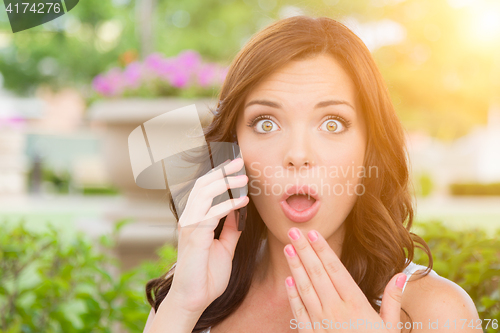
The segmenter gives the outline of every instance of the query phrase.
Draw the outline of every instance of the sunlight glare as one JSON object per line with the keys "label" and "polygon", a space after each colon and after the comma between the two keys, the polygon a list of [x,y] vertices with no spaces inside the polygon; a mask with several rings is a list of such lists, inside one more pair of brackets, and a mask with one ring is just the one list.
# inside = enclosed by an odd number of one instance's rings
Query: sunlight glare
{"label": "sunlight glare", "polygon": [[478,2],[471,8],[472,20],[472,31],[474,40],[493,46],[492,44],[498,44],[500,41],[500,6],[497,2],[495,4],[482,1],[484,2]]}

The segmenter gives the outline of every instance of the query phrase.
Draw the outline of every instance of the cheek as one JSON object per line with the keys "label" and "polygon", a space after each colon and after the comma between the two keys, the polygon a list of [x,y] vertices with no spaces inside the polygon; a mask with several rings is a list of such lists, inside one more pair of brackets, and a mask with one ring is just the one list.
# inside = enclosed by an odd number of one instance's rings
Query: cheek
{"label": "cheek", "polygon": [[336,154],[332,154],[321,160],[325,171],[321,173],[321,192],[323,196],[328,197],[332,200],[338,202],[351,203],[356,200],[357,194],[363,193],[362,178],[366,175],[364,164],[364,145],[351,144],[334,150]]}
{"label": "cheek", "polygon": [[250,149],[246,149],[243,147],[241,147],[247,176],[249,177],[248,187],[249,195],[254,197],[259,195],[262,191],[262,184],[265,179],[266,169],[266,165],[268,165],[269,161],[255,150],[250,147]]}
{"label": "cheek", "polygon": [[239,142],[245,164],[246,173],[249,178],[249,195],[256,195],[256,192],[263,189],[263,184],[271,182],[276,165],[280,165],[279,156],[276,151],[276,146],[267,144],[267,145],[260,144],[257,142],[249,140],[242,140]]}

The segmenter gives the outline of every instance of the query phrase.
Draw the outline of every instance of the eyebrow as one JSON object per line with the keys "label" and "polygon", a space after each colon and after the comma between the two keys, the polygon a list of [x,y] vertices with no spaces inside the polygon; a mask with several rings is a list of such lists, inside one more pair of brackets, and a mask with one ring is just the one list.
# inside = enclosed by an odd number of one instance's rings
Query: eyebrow
{"label": "eyebrow", "polygon": [[[344,100],[327,100],[325,101],[320,102],[313,108],[316,109],[326,107],[332,105],[339,105],[343,104],[348,106],[355,110],[353,106],[348,102]],[[283,108],[281,104],[277,103],[267,100],[253,100],[246,104],[244,108],[246,108],[252,105],[257,104],[276,108],[281,109]]]}

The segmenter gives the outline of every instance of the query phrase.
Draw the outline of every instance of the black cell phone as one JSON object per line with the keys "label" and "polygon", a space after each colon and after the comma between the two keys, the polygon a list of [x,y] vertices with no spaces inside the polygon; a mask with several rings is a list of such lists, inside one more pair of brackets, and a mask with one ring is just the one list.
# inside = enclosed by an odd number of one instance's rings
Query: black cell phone
{"label": "black cell phone", "polygon": [[[213,167],[214,165],[218,166],[228,159],[233,160],[241,156],[239,147],[236,142],[220,142],[218,143],[213,143],[216,145],[216,149],[211,149],[211,152],[217,151],[217,154],[210,154]],[[237,214],[237,221],[238,231],[243,231],[245,227],[246,220],[247,214],[247,208],[246,206],[236,210]],[[232,189],[227,190],[230,199],[237,198],[242,196],[241,194],[247,195],[248,191],[247,184],[245,187]],[[235,176],[240,175],[246,174],[244,165],[241,170],[234,174]],[[225,222],[226,216],[220,220],[223,224]],[[226,177],[225,173],[223,177]]]}
{"label": "black cell phone", "polygon": [[[239,214],[238,215],[237,226],[238,224],[238,231],[243,231],[245,226],[246,219],[247,213],[247,206],[245,206],[237,210]],[[234,158],[233,159],[237,158],[237,157],[242,155],[239,150],[239,146],[238,146],[235,141],[232,146],[232,150]],[[245,168],[243,167],[238,174],[245,174]],[[230,197],[232,191],[228,191],[230,193]],[[245,191],[248,193],[248,190]],[[240,193],[238,194],[241,194],[241,190]]]}

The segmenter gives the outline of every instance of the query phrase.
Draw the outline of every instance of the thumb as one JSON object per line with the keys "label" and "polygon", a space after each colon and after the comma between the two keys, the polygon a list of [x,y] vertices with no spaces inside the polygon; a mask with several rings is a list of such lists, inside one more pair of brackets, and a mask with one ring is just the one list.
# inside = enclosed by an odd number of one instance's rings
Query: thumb
{"label": "thumb", "polygon": [[[386,327],[390,327],[389,332],[399,333],[401,330],[397,328],[397,324],[401,321],[400,318],[401,307],[402,293],[403,288],[406,283],[407,277],[405,273],[399,273],[394,276],[389,282],[386,287],[383,294],[380,312],[381,319],[386,323]],[[387,324],[389,321],[392,324]]]}

